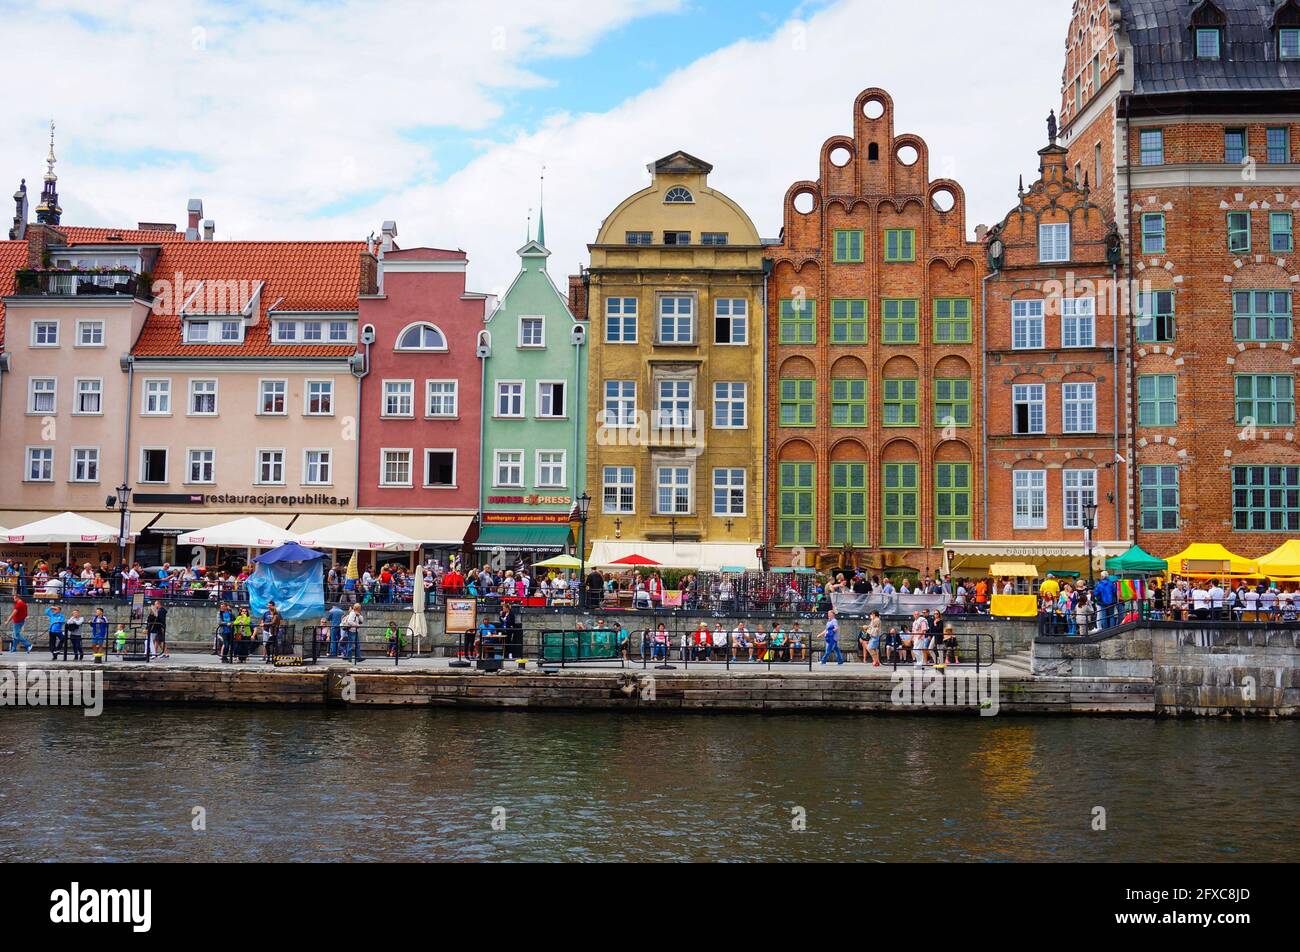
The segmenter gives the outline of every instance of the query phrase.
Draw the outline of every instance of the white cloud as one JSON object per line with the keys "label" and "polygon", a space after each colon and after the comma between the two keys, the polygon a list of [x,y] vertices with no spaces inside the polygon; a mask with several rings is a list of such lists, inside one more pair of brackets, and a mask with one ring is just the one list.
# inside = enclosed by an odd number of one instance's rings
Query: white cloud
{"label": "white cloud", "polygon": [[[229,14],[204,14],[203,4],[180,4],[164,15],[138,13],[136,4],[83,4],[108,19],[120,14],[131,28],[78,38],[69,54],[68,82],[89,83],[89,94],[50,94],[76,144],[127,151],[162,147],[204,155],[212,170],[198,171],[184,158],[138,172],[102,166],[64,169],[64,206],[84,223],[176,219],[190,193],[202,195],[222,237],[360,237],[386,218],[398,219],[401,243],[464,247],[471,255],[471,280],[479,290],[499,290],[514,276],[527,208],[536,207],[538,170],[547,166],[547,235],[557,282],[579,265],[603,218],[624,196],[647,183],[646,163],[680,147],[716,165],[711,183],[744,205],[765,237],[778,233],[783,193],[795,179],[816,178],[819,147],[829,135],[851,132],[853,98],[866,86],[883,86],[896,100],[896,133],[915,132],[930,144],[932,177],[955,177],[967,191],[967,224],[995,222],[1014,204],[1017,175],[1033,176],[1048,109],[1057,107],[1069,0],[1000,0],[995,4],[958,4],[948,0],[846,0],[780,26],[765,40],[736,42],[674,73],[657,86],[602,114],[554,114],[540,128],[493,145],[450,178],[439,175],[426,148],[401,138],[400,129],[437,121],[491,140],[511,118],[502,111],[503,92],[547,81],[525,65],[544,52],[580,53],[612,28],[646,12],[678,6],[675,0],[604,2],[553,0],[530,5],[483,1],[471,4],[390,3],[376,9],[345,2],[303,13],[295,3],[233,34]],[[35,52],[16,75],[40,76],[47,34],[40,12],[21,17],[12,49]],[[33,144],[8,137],[0,150],[0,171],[12,178],[33,167]],[[320,219],[306,210],[371,194],[383,195],[365,206]],[[41,102],[28,91],[15,105],[28,128],[39,126]],[[206,28],[207,50],[191,50],[191,28]]]}

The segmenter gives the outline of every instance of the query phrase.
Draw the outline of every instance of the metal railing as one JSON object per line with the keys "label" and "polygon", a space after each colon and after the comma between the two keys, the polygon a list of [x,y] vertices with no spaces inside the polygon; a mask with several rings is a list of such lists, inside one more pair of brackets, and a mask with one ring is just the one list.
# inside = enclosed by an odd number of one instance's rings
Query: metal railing
{"label": "metal railing", "polygon": [[116,271],[94,272],[58,268],[21,270],[16,272],[15,295],[20,296],[135,296],[140,289],[140,280],[136,274],[128,271]]}

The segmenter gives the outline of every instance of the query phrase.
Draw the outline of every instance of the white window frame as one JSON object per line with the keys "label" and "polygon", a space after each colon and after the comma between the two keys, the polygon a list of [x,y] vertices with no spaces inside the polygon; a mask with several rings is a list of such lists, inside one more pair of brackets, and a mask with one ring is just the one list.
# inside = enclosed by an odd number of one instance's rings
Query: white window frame
{"label": "white window frame", "polygon": [[[140,412],[141,416],[163,417],[171,416],[171,378],[143,378],[142,383],[141,408]],[[151,396],[156,397],[159,404],[165,404],[165,409],[149,410]],[[151,385],[161,385],[156,392],[151,394]]]}
{"label": "white window frame", "polygon": [[[1044,223],[1039,225],[1039,263],[1059,263],[1071,261],[1071,226],[1069,222],[1063,223]],[[1061,234],[1063,234],[1063,256],[1061,252],[1062,241]]]}
{"label": "white window frame", "polygon": [[[1025,299],[1012,301],[1012,350],[1039,350],[1045,348],[1045,301],[1041,299]],[[1022,344],[1018,343],[1018,330],[1026,343]],[[1038,343],[1032,343],[1036,339]]]}
{"label": "white window frame", "polygon": [[[426,384],[425,418],[430,419],[456,419],[459,415],[459,394],[458,379],[427,379]],[[451,394],[440,394],[442,399],[450,398],[453,405],[452,413],[432,413],[433,385],[451,385]]]}
{"label": "white window frame", "polygon": [[[639,336],[639,301],[638,297],[612,296],[606,298],[604,337],[604,343],[612,345],[637,344]],[[612,315],[618,318],[620,331],[626,330],[626,322],[630,318],[632,331],[630,339],[622,336],[618,339],[611,338],[610,333],[611,324],[610,319]],[[618,302],[619,309],[616,314],[612,313],[611,306],[614,302]],[[625,309],[630,301],[631,307],[630,313]]]}
{"label": "white window frame", "polygon": [[[496,380],[493,396],[493,417],[500,419],[521,419],[526,417],[526,394],[525,381],[520,379]],[[502,399],[504,387],[518,388],[518,412],[502,412]]]}
{"label": "white window frame", "polygon": [[[636,513],[636,493],[637,471],[635,466],[603,466],[602,471],[602,489],[601,496],[603,513],[611,515],[632,515]],[[615,490],[617,502],[613,508],[609,505],[609,493],[611,489]],[[630,498],[627,508],[623,508],[623,490],[629,490],[628,494]],[[628,473],[632,474],[630,483],[624,481],[623,477]],[[610,481],[611,471],[615,476],[615,481]]]}
{"label": "white window frame", "polygon": [[[139,483],[149,485],[166,485],[170,483],[170,448],[165,446],[142,446],[140,450],[139,463]],[[147,473],[146,454],[152,452],[162,452],[164,456],[163,479],[159,480],[149,480],[145,478]]]}
{"label": "white window frame", "polygon": [[[693,380],[680,377],[661,377],[655,379],[654,429],[683,430],[693,429],[694,423],[695,395],[695,384]],[[664,399],[662,388],[666,385],[672,386],[674,391],[668,401],[672,408],[665,423]],[[677,389],[684,384],[687,392],[685,399],[686,407],[684,413],[679,406],[683,399]]]}
{"label": "white window frame", "polygon": [[[408,353],[447,353],[449,349],[449,344],[447,336],[437,325],[427,321],[416,321],[403,327],[396,336],[394,346],[394,351]],[[406,334],[416,327],[422,327],[433,328],[441,337],[444,344],[440,347],[402,347],[401,343]]]}
{"label": "white window frame", "polygon": [[[559,489],[566,487],[568,483],[567,456],[567,451],[562,449],[538,449],[535,454],[535,484],[538,488]],[[545,481],[544,476],[546,466],[553,467],[557,465],[560,469],[560,477],[558,481]],[[544,454],[549,455],[559,455],[558,465],[555,461],[544,463],[542,459]]]}
{"label": "white window frame", "polygon": [[[546,348],[546,319],[544,315],[520,315],[518,321],[517,345],[518,349],[541,350]],[[529,343],[524,340],[524,330],[526,322],[538,322],[539,328],[539,341],[535,343]]]}
{"label": "white window frame", "polygon": [[[458,488],[458,450],[454,448],[445,448],[433,447],[423,449],[423,486],[427,489],[449,490]],[[432,484],[430,478],[429,457],[431,453],[450,453],[452,457],[452,481],[448,484]]]}
{"label": "white window frame", "polygon": [[[523,449],[496,449],[493,455],[493,462],[492,485],[496,488],[522,488],[526,485],[525,454]],[[501,475],[502,457],[507,455],[517,456],[517,463],[519,470],[519,477],[517,482],[504,482],[500,480]]]}
{"label": "white window frame", "polygon": [[[33,321],[30,328],[30,348],[35,349],[57,349],[61,342],[61,322],[57,320],[42,319]],[[38,330],[53,328],[53,340],[42,342],[38,340]]]}
{"label": "white window frame", "polygon": [[[415,382],[413,378],[395,378],[382,380],[380,419],[413,419],[415,415],[414,404]],[[399,409],[396,413],[390,410],[390,397],[397,397]],[[395,390],[390,392],[390,388],[395,386],[407,388],[405,393]],[[403,396],[409,408],[404,411],[400,409]]]}
{"label": "white window frame", "polygon": [[[1096,299],[1091,297],[1064,297],[1060,299],[1061,313],[1061,345],[1063,349],[1087,348],[1096,347]],[[1086,343],[1083,339],[1083,330],[1086,330]],[[1074,342],[1069,342],[1072,337]]]}
{"label": "white window frame", "polygon": [[[379,453],[378,485],[382,488],[413,488],[413,448],[381,447]],[[399,481],[395,482],[387,480],[388,454],[406,454],[407,478],[405,482]]]}
{"label": "white window frame", "polygon": [[[748,489],[748,473],[746,467],[714,467],[712,473],[712,488],[711,501],[713,516],[725,518],[730,517],[745,517],[747,513]],[[734,504],[730,496],[737,488],[741,492],[741,502],[739,511],[731,508]],[[727,507],[721,512],[718,507],[718,494],[720,490],[728,494]],[[738,485],[731,480],[735,473],[740,473],[740,481]],[[720,474],[726,474],[725,478],[720,482]]]}
{"label": "white window frame", "polygon": [[[713,343],[718,346],[747,346],[749,342],[750,316],[748,298],[731,298],[721,297],[714,300],[714,318]],[[728,320],[731,340],[724,342],[717,341],[717,322],[724,318]],[[738,318],[743,329],[740,339],[736,340],[736,323]],[[733,311],[736,304],[743,305],[743,313],[738,315]],[[727,314],[721,313],[724,304],[729,309]]]}
{"label": "white window frame", "polygon": [[[655,463],[654,468],[655,491],[654,496],[654,511],[656,515],[671,516],[694,515],[695,466],[691,465],[683,465],[676,463]],[[686,491],[686,509],[677,509],[676,504],[678,490],[683,488],[678,479],[679,472],[684,470],[687,474]],[[668,510],[662,509],[660,491],[665,488],[672,490],[674,499],[673,509]],[[671,471],[674,475],[668,483],[663,483],[661,476],[666,471]]]}
{"label": "white window frame", "polygon": [[[193,417],[214,417],[219,415],[219,400],[218,396],[219,386],[217,378],[203,377],[205,378],[189,378],[186,416]],[[213,385],[211,391],[213,407],[212,412],[200,412],[195,410],[196,384],[209,384]]]}
{"label": "white window frame", "polygon": [[[698,299],[694,293],[659,293],[656,298],[656,313],[655,344],[659,346],[695,346],[698,339]],[[665,315],[665,304],[670,301],[679,303],[683,301],[689,302],[690,310],[687,319],[688,334],[686,339],[682,339],[676,335],[682,314]],[[673,323],[674,338],[670,340],[664,336],[665,319],[670,317]]]}
{"label": "white window frame", "polygon": [[[254,456],[255,462],[254,485],[265,486],[287,486],[287,451],[283,448],[256,448]],[[262,479],[263,459],[263,454],[279,453],[280,480]]]}
{"label": "white window frame", "polygon": [[[74,378],[74,397],[72,415],[77,416],[104,416],[104,383],[103,378],[97,377],[89,378]],[[84,394],[82,388],[82,383],[94,383],[98,385],[97,390],[93,391],[98,395],[99,410],[90,411],[81,409],[81,401]]]}
{"label": "white window frame", "polygon": [[[288,380],[283,378],[258,378],[256,416],[284,417],[288,416]],[[268,384],[278,384],[282,385],[281,398],[282,409],[278,411],[265,409],[266,388]]]}
{"label": "white window frame", "polygon": [[[745,381],[715,381],[713,387],[712,428],[723,430],[744,430],[748,428],[748,387]],[[738,400],[740,405],[742,421],[739,425],[728,422],[719,422],[719,411],[724,405],[733,411]],[[727,396],[719,397],[718,387],[729,387]],[[736,397],[735,390],[736,386],[740,388],[740,396]],[[728,412],[725,418],[729,420],[732,414]]]}
{"label": "white window frame", "polygon": [[[1097,417],[1096,394],[1096,382],[1062,382],[1062,432],[1067,433],[1095,433]],[[1071,411],[1073,407],[1075,420],[1071,426]]]}
{"label": "white window frame", "polygon": [[[601,425],[607,428],[629,428],[636,427],[638,382],[634,380],[608,379],[604,381],[603,391],[604,395],[600,417]],[[611,399],[618,410],[627,412],[619,412],[611,423],[610,417]],[[620,394],[611,398],[609,391],[610,385],[618,385]],[[630,396],[626,394],[627,384],[631,387]]]}
{"label": "white window frame", "polygon": [[[69,482],[81,484],[97,484],[101,482],[100,476],[101,464],[100,448],[96,446],[73,446],[70,453]],[[94,479],[84,478],[77,478],[78,453],[92,452],[94,456],[95,475]]]}
{"label": "white window frame", "polygon": [[[302,480],[300,485],[307,486],[320,487],[333,485],[334,467],[333,449],[328,447],[310,447],[303,450]],[[323,480],[311,480],[313,463],[311,458],[312,454],[323,454],[324,458],[323,464],[326,471],[327,478]],[[316,467],[321,466],[321,462],[317,460]]]}
{"label": "white window frame", "polygon": [[[1046,385],[1041,383],[1031,384],[1012,384],[1012,429],[1013,435],[1036,435],[1046,433]],[[1022,403],[1027,404],[1031,407],[1029,414],[1029,428],[1024,431],[1017,431],[1015,427],[1016,417],[1016,406]],[[1034,409],[1035,405],[1038,410],[1039,427],[1034,429]],[[1026,392],[1024,400],[1017,397],[1017,391],[1023,388]]]}
{"label": "white window frame", "polygon": [[[1047,469],[1019,469],[1012,471],[1013,491],[1013,528],[1018,529],[1047,529]],[[1026,477],[1021,486],[1022,476]]]}
{"label": "white window frame", "polygon": [[[39,483],[54,482],[54,447],[48,446],[29,446],[25,448],[23,478],[23,482]],[[32,477],[32,466],[35,453],[48,454],[48,458],[43,460],[42,470],[48,470],[48,477]]]}
{"label": "white window frame", "polygon": [[[1084,495],[1090,493],[1092,502],[1097,502],[1098,473],[1097,469],[1062,469],[1063,528],[1069,530],[1083,530],[1083,519]],[[1090,476],[1091,486],[1076,485],[1071,487],[1072,477],[1086,476]],[[1078,494],[1079,497],[1072,509],[1071,494]],[[1074,482],[1081,483],[1085,480],[1076,478]]]}
{"label": "white window frame", "polygon": [[[568,381],[557,379],[553,380],[538,380],[536,388],[536,418],[544,420],[563,420],[568,419],[568,398],[569,394]],[[560,414],[543,414],[543,387],[559,385],[563,388],[562,392],[564,405]]]}
{"label": "white window frame", "polygon": [[[243,320],[217,317],[186,319],[183,324],[183,344],[202,344],[235,346],[244,342],[245,334]],[[232,326],[237,328],[237,335],[233,337],[226,337],[225,330]],[[196,327],[204,327],[203,335],[199,336],[195,333]],[[218,330],[215,339],[210,331]]]}
{"label": "white window frame", "polygon": [[[91,349],[101,349],[106,347],[106,331],[105,320],[77,320],[76,325],[76,336],[74,342],[74,348]],[[88,343],[83,340],[83,334],[87,329],[98,328],[99,343],[92,342]]]}
{"label": "white window frame", "polygon": [[[186,451],[186,464],[184,485],[215,485],[216,448],[212,447],[189,447]],[[201,467],[206,466],[210,468],[210,476],[206,479],[194,479],[194,469],[196,454],[210,454],[210,461],[199,461]]]}
{"label": "white window frame", "polygon": [[[333,417],[335,413],[335,395],[334,378],[309,378],[303,381],[304,388],[303,405],[303,415],[310,417]],[[312,411],[311,406],[313,385],[325,385],[329,403],[329,411]]]}
{"label": "white window frame", "polygon": [[[32,416],[47,416],[56,415],[58,411],[58,377],[28,377],[28,392],[27,415]],[[48,410],[38,410],[36,399],[38,395],[37,383],[48,383],[52,385],[48,390],[43,388],[39,391],[41,396],[50,395],[51,405]]]}

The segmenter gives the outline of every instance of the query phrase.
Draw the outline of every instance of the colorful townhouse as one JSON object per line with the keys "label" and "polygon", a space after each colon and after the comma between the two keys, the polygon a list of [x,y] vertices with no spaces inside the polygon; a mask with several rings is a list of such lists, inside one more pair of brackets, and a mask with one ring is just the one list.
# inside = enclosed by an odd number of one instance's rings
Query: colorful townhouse
{"label": "colorful townhouse", "polygon": [[762,244],[749,216],[735,202],[708,184],[712,166],[680,150],[649,165],[652,183],[625,199],[604,221],[593,244],[583,290],[591,329],[586,442],[587,487],[593,499],[587,529],[588,563],[605,564],[635,553],[667,567],[711,570],[760,566],[764,503],[763,376],[765,268]]}
{"label": "colorful townhouse", "polygon": [[480,502],[480,478],[484,441],[483,384],[489,348],[482,337],[485,319],[496,307],[494,296],[466,291],[467,255],[461,250],[397,247],[395,223],[387,222],[372,274],[359,300],[359,351],[363,366],[358,424],[359,455],[357,499],[361,510],[403,513],[395,528],[423,543],[428,554],[445,559],[473,542]]}
{"label": "colorful townhouse", "polygon": [[1260,556],[1300,531],[1300,449],[1296,446],[1294,304],[1300,273],[1294,231],[1300,196],[1300,3],[1296,0],[1078,0],[1070,22],[1062,94],[1062,135],[1074,181],[1090,181],[1092,199],[1117,221],[1126,246],[1121,275],[1135,284],[1126,332],[1129,358],[1124,366],[1128,444],[1121,452],[1127,474],[1103,489],[1119,495],[1124,534],[1155,554],[1173,554],[1194,541],[1217,541],[1244,556]]}
{"label": "colorful townhouse", "polygon": [[930,179],[927,144],[916,135],[894,133],[894,102],[883,89],[864,90],[854,102],[852,134],[828,138],[820,150],[817,179],[793,183],[785,195],[782,239],[766,251],[772,262],[767,305],[768,450],[763,453],[770,490],[766,512],[770,565],[823,568],[842,566],[881,571],[935,572],[943,565],[944,541],[978,538],[983,531],[980,354],[979,300],[986,267],[982,246],[967,239],[963,190],[954,180]]}
{"label": "colorful townhouse", "polygon": [[566,299],[548,275],[544,215],[539,220],[537,237],[518,250],[521,266],[517,276],[486,321],[482,342],[491,352],[485,363],[480,521],[477,547],[481,553],[500,556],[506,566],[572,551],[575,541],[570,530],[571,513],[582,490],[587,383],[585,354],[586,325],[573,317]]}

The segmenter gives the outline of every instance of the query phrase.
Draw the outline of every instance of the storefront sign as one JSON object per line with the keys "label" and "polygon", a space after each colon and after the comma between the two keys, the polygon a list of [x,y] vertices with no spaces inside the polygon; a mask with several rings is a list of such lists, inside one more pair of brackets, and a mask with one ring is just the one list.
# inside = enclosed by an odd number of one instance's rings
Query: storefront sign
{"label": "storefront sign", "polygon": [[133,497],[133,504],[137,506],[188,506],[219,505],[284,506],[297,507],[308,506],[349,507],[351,498],[333,496],[325,494],[277,495],[252,494],[248,495],[234,494],[164,494],[136,493]]}
{"label": "storefront sign", "polygon": [[502,513],[486,512],[482,514],[481,524],[568,524],[570,520],[568,512],[560,512],[548,513],[544,512],[520,513]]}
{"label": "storefront sign", "polygon": [[487,503],[495,505],[572,505],[572,498],[568,496],[519,495],[517,496],[488,496]]}
{"label": "storefront sign", "polygon": [[464,633],[473,631],[477,628],[476,611],[476,601],[472,598],[447,598],[445,612],[445,631],[449,633]]}

